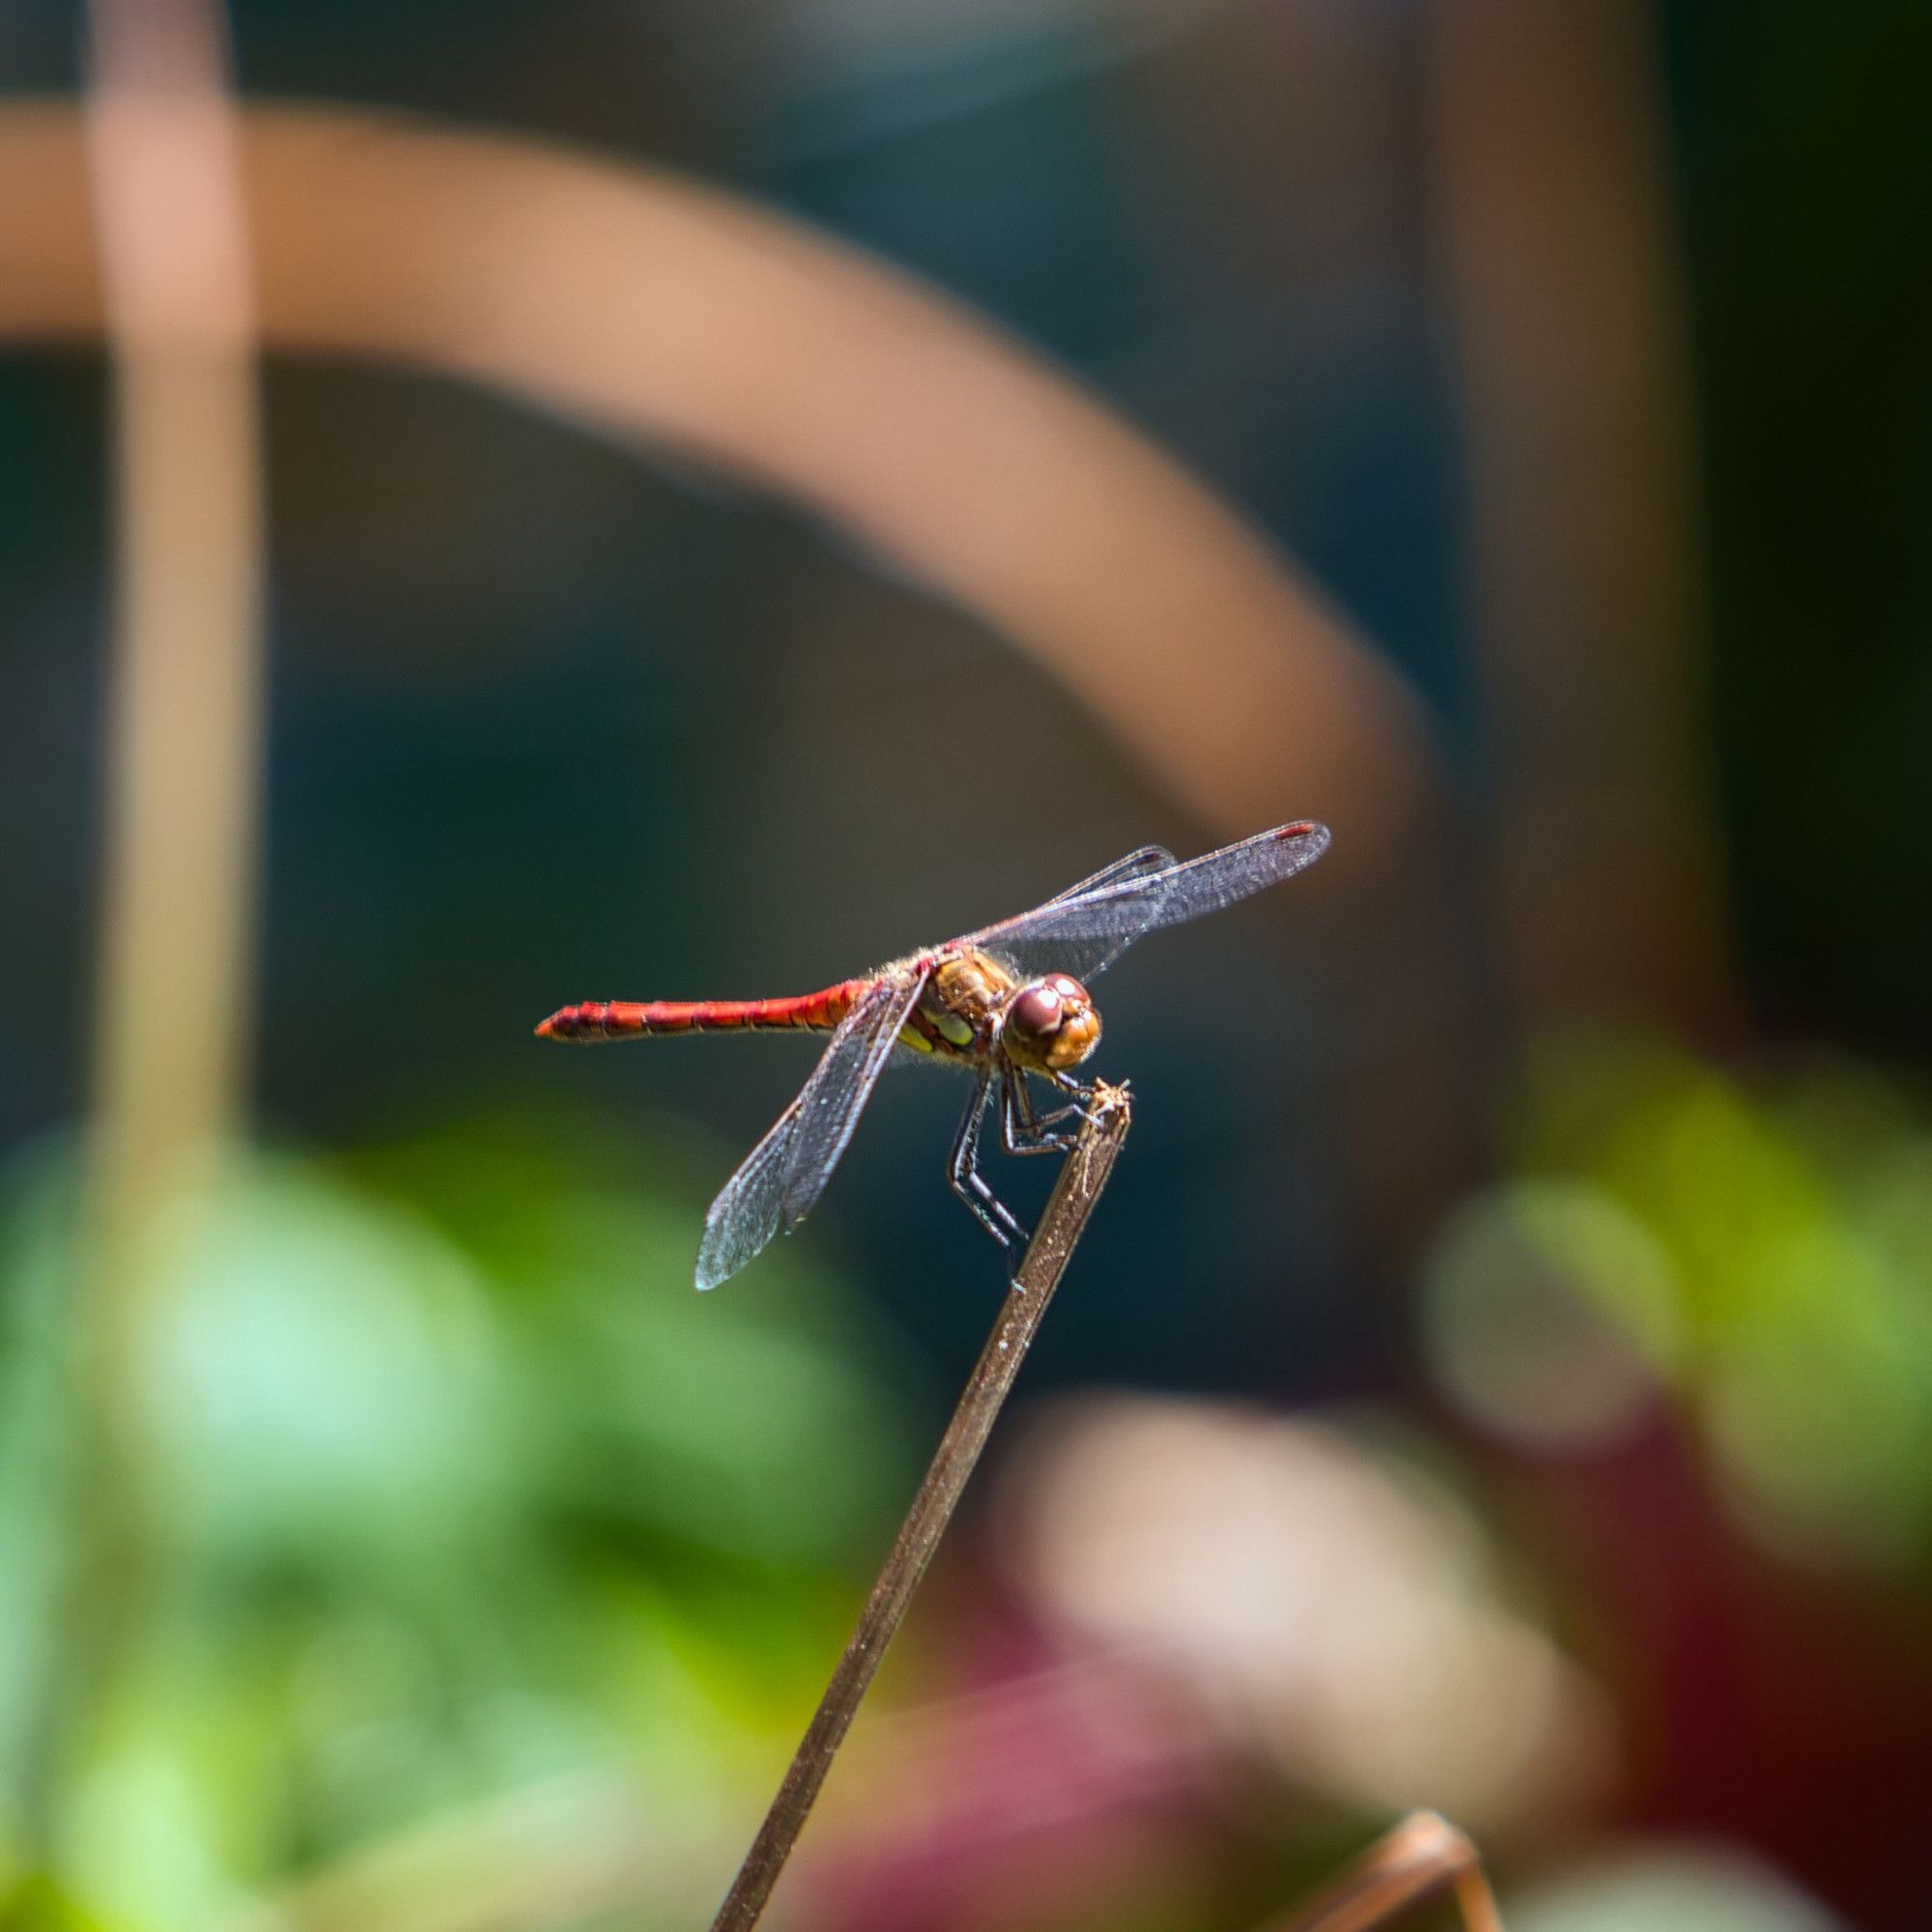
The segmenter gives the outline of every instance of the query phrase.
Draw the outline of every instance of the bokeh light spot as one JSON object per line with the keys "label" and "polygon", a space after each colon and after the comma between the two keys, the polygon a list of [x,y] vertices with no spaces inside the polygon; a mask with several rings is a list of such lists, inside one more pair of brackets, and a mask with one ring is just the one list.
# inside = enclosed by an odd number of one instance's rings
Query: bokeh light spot
{"label": "bokeh light spot", "polygon": [[1454,1218],[1426,1273],[1424,1341],[1435,1375],[1463,1408],[1493,1432],[1543,1449],[1601,1444],[1633,1426],[1678,1357],[1681,1338],[1674,1273],[1662,1248],[1637,1220],[1602,1191],[1577,1181],[1533,1180],[1503,1187],[1469,1204]]}

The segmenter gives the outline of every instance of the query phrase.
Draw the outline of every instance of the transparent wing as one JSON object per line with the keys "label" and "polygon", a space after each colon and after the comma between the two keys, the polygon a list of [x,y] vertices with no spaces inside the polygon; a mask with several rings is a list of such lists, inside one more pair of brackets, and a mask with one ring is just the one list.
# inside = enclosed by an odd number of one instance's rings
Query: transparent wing
{"label": "transparent wing", "polygon": [[1219,850],[1151,871],[1137,871],[1070,893],[1020,916],[966,936],[966,942],[1009,954],[1041,947],[1075,977],[1092,978],[1148,931],[1179,923],[1231,905],[1303,869],[1326,851],[1331,836],[1325,827],[1305,821],[1273,829]]}
{"label": "transparent wing", "polygon": [[696,1266],[697,1288],[708,1291],[740,1270],[782,1230],[796,1226],[815,1204],[851,1137],[859,1116],[892,1051],[897,1033],[925,980],[923,973],[882,979],[861,995],[837,1030],[806,1086],[728,1180],[708,1210]]}
{"label": "transparent wing", "polygon": [[800,1112],[800,1101],[795,1099],[733,1174],[708,1209],[696,1265],[696,1287],[702,1291],[716,1287],[748,1264],[779,1233],[785,1161]]}
{"label": "transparent wing", "polygon": [[1158,845],[1147,845],[1114,862],[1094,874],[1056,895],[1051,904],[1064,902],[1129,878],[1141,876],[1172,867],[1178,863],[1170,851]]}
{"label": "transparent wing", "polygon": [[787,1153],[781,1211],[782,1224],[788,1229],[801,1223],[816,1203],[855,1131],[859,1118],[888,1062],[902,1026],[926,981],[923,971],[880,980],[861,996],[835,1034],[816,1070],[798,1097],[799,1116]]}
{"label": "transparent wing", "polygon": [[1022,927],[1037,914],[1106,888],[1171,868],[1178,863],[1168,849],[1151,844],[1127,855],[1068,889],[1022,921],[1008,921],[986,932],[999,931],[1007,935],[991,948],[1026,974],[1032,968],[1064,970],[1084,980],[1102,973],[1123,948],[1124,944],[1110,936],[1052,939],[1043,944],[1031,943]]}

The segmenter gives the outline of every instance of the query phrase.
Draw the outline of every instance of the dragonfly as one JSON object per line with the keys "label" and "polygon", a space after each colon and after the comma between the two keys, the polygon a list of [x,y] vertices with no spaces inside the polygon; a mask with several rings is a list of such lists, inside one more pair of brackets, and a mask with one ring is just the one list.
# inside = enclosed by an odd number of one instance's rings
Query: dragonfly
{"label": "dragonfly", "polygon": [[[821,1198],[886,1067],[895,1060],[944,1065],[966,1070],[975,1083],[948,1160],[949,1184],[1014,1263],[1031,1237],[980,1172],[980,1148],[988,1109],[997,1100],[1002,1146],[1014,1155],[1065,1152],[1096,1092],[1075,1075],[1099,1044],[1102,1023],[1087,985],[1146,934],[1228,907],[1306,868],[1327,849],[1331,835],[1321,824],[1297,820],[1182,863],[1153,844],[1132,852],[1036,908],[810,993],[775,999],[647,1002],[586,1001],[563,1007],[536,1026],[537,1037],[575,1044],[697,1034],[770,1032],[830,1034],[830,1041],[801,1092],[729,1179],[707,1211],[696,1266],[696,1287],[710,1290],[744,1268],[780,1234],[799,1227]],[[1042,1110],[1031,1085],[1037,1080],[1064,1103]]]}

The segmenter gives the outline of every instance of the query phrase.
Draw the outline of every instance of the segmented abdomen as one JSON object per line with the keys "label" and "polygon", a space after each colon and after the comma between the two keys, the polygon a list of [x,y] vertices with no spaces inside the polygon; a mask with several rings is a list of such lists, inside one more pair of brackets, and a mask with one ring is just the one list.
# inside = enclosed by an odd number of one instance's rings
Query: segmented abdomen
{"label": "segmented abdomen", "polygon": [[547,1018],[535,1030],[539,1037],[576,1043],[592,1043],[620,1038],[740,1031],[830,1031],[837,1027],[867,981],[850,980],[810,994],[766,1000],[677,1002],[587,1002],[567,1006]]}

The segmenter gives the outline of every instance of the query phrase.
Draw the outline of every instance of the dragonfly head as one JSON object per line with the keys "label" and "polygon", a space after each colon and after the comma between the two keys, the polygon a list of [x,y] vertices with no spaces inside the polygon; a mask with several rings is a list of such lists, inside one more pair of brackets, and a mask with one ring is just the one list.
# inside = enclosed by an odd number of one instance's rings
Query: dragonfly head
{"label": "dragonfly head", "polygon": [[1005,1015],[1003,1037],[1009,1056],[1020,1066],[1042,1072],[1061,1072],[1082,1064],[1091,1054],[1100,1039],[1101,1021],[1085,987],[1068,975],[1057,974],[1027,982],[1012,996]]}

